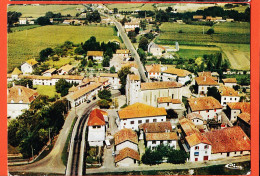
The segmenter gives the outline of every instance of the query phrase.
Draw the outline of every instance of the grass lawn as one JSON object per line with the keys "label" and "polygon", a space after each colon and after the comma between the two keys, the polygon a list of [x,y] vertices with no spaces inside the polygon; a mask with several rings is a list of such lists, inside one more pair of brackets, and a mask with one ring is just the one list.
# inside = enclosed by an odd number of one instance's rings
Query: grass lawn
{"label": "grass lawn", "polygon": [[92,36],[96,37],[97,41],[103,42],[107,42],[114,39],[119,40],[119,39],[115,34],[114,36],[114,31],[113,27],[88,26],[67,26],[51,25],[49,26],[45,26],[23,31],[8,34],[8,70],[9,72],[13,70],[13,68],[20,66],[25,60],[33,58],[38,56],[40,51],[45,48],[50,47],[54,48],[59,44],[61,44],[68,40],[73,42],[77,44],[78,43],[84,42]]}
{"label": "grass lawn", "polygon": [[195,59],[199,57],[203,57],[201,56],[206,55],[214,54],[222,51],[212,50],[204,50],[188,49],[181,49],[176,53],[179,54],[180,57],[184,59],[188,59],[192,58]]}
{"label": "grass lawn", "polygon": [[56,68],[57,69],[66,64],[70,64],[74,66],[77,66],[80,61],[75,61],[74,58],[60,58],[59,61],[55,61],[51,60],[46,61],[45,63],[51,66],[52,67]]}
{"label": "grass lawn", "polygon": [[38,93],[41,95],[46,95],[50,97],[51,98],[55,97],[55,95],[61,96],[60,95],[60,94],[56,92],[55,86],[43,85],[37,85],[33,87],[36,88]]}
{"label": "grass lawn", "polygon": [[74,16],[78,13],[81,11],[77,11],[76,8],[84,8],[84,6],[79,4],[79,5],[40,5],[31,5],[27,4],[26,6],[22,5],[9,5],[8,7],[8,11],[15,11],[20,12],[22,13],[22,17],[32,17],[37,18],[45,15],[45,13],[50,11],[54,13],[60,13],[63,15],[71,14],[69,15]]}
{"label": "grass lawn", "polygon": [[33,29],[41,26],[39,25],[28,25],[24,26],[12,27],[10,28],[12,32],[17,32],[25,30]]}

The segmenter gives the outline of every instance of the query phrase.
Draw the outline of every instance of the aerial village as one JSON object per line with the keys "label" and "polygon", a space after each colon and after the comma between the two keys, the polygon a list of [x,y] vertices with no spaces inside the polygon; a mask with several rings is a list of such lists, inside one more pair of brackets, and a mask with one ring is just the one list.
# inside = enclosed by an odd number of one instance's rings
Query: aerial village
{"label": "aerial village", "polygon": [[[215,63],[219,68],[213,69],[212,63],[203,64],[203,68],[198,70],[187,67],[185,62],[178,62],[175,53],[181,50],[182,44],[175,41],[171,46],[157,43],[154,39],[160,32],[147,27],[156,23],[154,16],[138,18],[129,15],[124,23],[126,16],[108,8],[103,4],[88,6],[89,12],[81,11],[77,17],[85,18],[91,12],[101,14],[102,18],[94,23],[98,23],[117,27],[117,36],[121,37],[123,44],[116,40],[101,44],[93,36],[80,47],[76,46],[69,42],[65,42],[62,47],[68,52],[75,52],[71,56],[75,61],[58,66],[44,65],[47,60],[58,60],[67,54],[55,52],[51,49],[46,49],[40,53],[40,58],[30,58],[12,70],[7,76],[8,85],[7,94],[8,98],[7,111],[9,120],[18,119],[26,120],[26,116],[32,117],[40,111],[39,105],[58,107],[57,101],[63,102],[59,106],[64,117],[59,128],[52,126],[52,131],[45,130],[45,143],[55,139],[56,135],[63,135],[59,131],[67,121],[66,114],[72,114],[77,121],[86,116],[85,133],[86,137],[84,158],[86,168],[113,167],[117,168],[168,163],[177,164],[203,162],[250,156],[250,84],[240,83],[234,75],[250,75],[250,70],[232,69],[224,66],[226,61],[222,58]],[[193,15],[193,23],[235,23],[234,19],[199,15]],[[135,50],[135,42],[131,35],[136,32],[143,36],[153,36],[146,43],[146,51]],[[55,96],[50,100],[38,92],[37,86],[52,87],[56,88]],[[60,22],[64,25],[87,25],[85,20],[71,17]],[[67,142],[68,165],[72,148],[77,142]],[[27,18],[19,18],[19,25],[35,23]],[[32,161],[37,155],[37,151],[31,157],[31,150],[25,153]],[[73,123],[67,129],[72,129],[80,122]],[[177,19],[174,24],[184,23],[183,20]],[[39,153],[43,150],[44,142],[38,149]],[[174,64],[165,62],[165,60],[175,60]],[[50,23],[55,23],[55,18],[49,18]],[[48,123],[53,124],[59,123],[53,119]],[[171,9],[170,13],[177,13],[175,9]],[[160,157],[155,153],[161,152]],[[72,136],[77,132],[72,131]],[[145,23],[147,30],[143,28]],[[138,47],[142,47],[140,41]],[[91,49],[85,51],[85,47]],[[72,137],[68,141],[73,141]]]}

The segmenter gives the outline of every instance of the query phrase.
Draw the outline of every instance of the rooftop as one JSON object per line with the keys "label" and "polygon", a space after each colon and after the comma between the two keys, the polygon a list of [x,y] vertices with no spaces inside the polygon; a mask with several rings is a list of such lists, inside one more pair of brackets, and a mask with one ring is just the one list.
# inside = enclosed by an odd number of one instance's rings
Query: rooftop
{"label": "rooftop", "polygon": [[103,115],[99,109],[96,109],[92,110],[89,116],[87,125],[90,126],[98,126],[105,125],[105,121]]}
{"label": "rooftop", "polygon": [[251,119],[250,121],[251,117],[252,116],[248,113],[245,112],[240,114],[239,113],[238,117],[248,124],[250,125],[251,121],[250,123]]}
{"label": "rooftop", "polygon": [[116,133],[115,133],[114,137],[115,141],[115,145],[117,145],[126,141],[130,141],[138,145],[138,137],[135,131],[134,131],[131,129],[125,128],[121,130]]}
{"label": "rooftop", "polygon": [[200,114],[196,113],[189,113],[188,115],[187,113],[187,118],[191,120],[194,119],[199,119],[203,120],[203,118]]}
{"label": "rooftop", "polygon": [[146,69],[148,73],[156,73],[161,72],[161,65],[159,64],[153,64],[145,66]]}
{"label": "rooftop", "polygon": [[129,54],[130,52],[130,50],[126,49],[117,49],[116,52],[116,54]]}
{"label": "rooftop", "polygon": [[188,136],[185,137],[190,147],[194,146],[201,143],[207,144],[211,144],[211,142],[205,137],[200,134],[202,133],[193,133],[192,135]]}
{"label": "rooftop", "polygon": [[221,96],[239,96],[238,92],[233,89],[233,88],[225,86],[220,86],[219,91]]}
{"label": "rooftop", "polygon": [[63,66],[58,70],[63,70],[67,72],[68,72],[74,68],[72,65],[68,64],[67,64]]}
{"label": "rooftop", "polygon": [[56,71],[56,69],[55,68],[51,68],[51,69],[45,71],[43,74],[48,73],[52,73]]}
{"label": "rooftop", "polygon": [[16,67],[13,71],[12,74],[13,75],[19,75],[23,73]]}
{"label": "rooftop", "polygon": [[101,83],[95,83],[91,84],[78,90],[74,92],[69,94],[68,96],[67,94],[67,98],[70,100],[75,100],[88,93],[96,89],[102,85]]}
{"label": "rooftop", "polygon": [[37,91],[23,86],[16,86],[16,85],[8,89],[7,96],[8,100],[6,101],[9,103],[31,103],[38,95]]}
{"label": "rooftop", "polygon": [[129,77],[130,80],[135,81],[139,81],[140,80],[140,76],[138,75],[130,74]]}
{"label": "rooftop", "polygon": [[195,80],[196,81],[198,85],[217,85],[215,86],[220,85],[214,80],[217,79],[210,76],[198,76],[200,77],[196,77]]}
{"label": "rooftop", "polygon": [[163,108],[158,108],[144,104],[140,103],[136,103],[131,105],[130,105],[123,109],[119,111],[118,112],[119,118],[122,119],[136,118],[145,117],[162,116],[166,116],[167,114],[165,109]]}
{"label": "rooftop", "polygon": [[170,97],[158,97],[157,100],[158,103],[168,103],[177,104],[181,104],[182,102],[178,99],[173,99]]}
{"label": "rooftop", "polygon": [[190,74],[191,74],[189,71],[181,69],[173,68],[169,68],[166,70],[162,72],[165,73],[176,75],[180,77],[185,77],[189,75]]}
{"label": "rooftop", "polygon": [[87,56],[103,56],[103,51],[88,51],[87,54]]}
{"label": "rooftop", "polygon": [[155,82],[141,83],[141,89],[144,90],[162,89],[175,88],[179,88],[183,86],[181,85],[183,84],[172,81],[167,81],[165,82]]}
{"label": "rooftop", "polygon": [[211,142],[212,146],[212,153],[219,153],[223,152],[223,153],[227,152],[242,151],[248,151],[251,149],[250,146],[250,140],[244,132],[239,126],[233,126],[235,127],[230,127],[218,130],[202,133],[203,137],[204,136]]}
{"label": "rooftop", "polygon": [[227,103],[227,104],[230,108],[231,109],[241,110],[243,112],[241,113],[246,112],[250,114],[251,109],[250,106],[250,102],[235,102],[231,103]]}
{"label": "rooftop", "polygon": [[114,73],[100,73],[100,77],[116,77],[117,79],[118,75],[119,74]]}
{"label": "rooftop", "polygon": [[191,98],[188,99],[188,103],[190,107],[193,112],[196,111],[207,110],[218,109],[222,109],[222,107],[219,101],[214,98],[210,96],[208,97]]}
{"label": "rooftop", "polygon": [[178,140],[178,137],[176,133],[174,132],[164,132],[162,133],[145,133],[146,139],[147,141],[162,140]]}
{"label": "rooftop", "polygon": [[227,79],[223,79],[221,80],[225,83],[237,83],[237,82],[236,78],[225,78]]}
{"label": "rooftop", "polygon": [[187,136],[191,135],[195,133],[198,133],[199,131],[196,127],[194,123],[190,120],[186,118],[182,118],[184,119],[179,120],[179,122],[181,126],[181,127]]}
{"label": "rooftop", "polygon": [[167,121],[165,122],[160,122],[148,123],[144,123],[140,125],[139,124],[139,129],[142,130],[147,133],[157,133],[161,132],[172,131],[172,126],[170,122],[171,121]]}
{"label": "rooftop", "polygon": [[31,60],[28,60],[25,62],[32,66],[36,65],[38,62],[34,59],[29,59]]}
{"label": "rooftop", "polygon": [[130,158],[140,161],[140,156],[138,152],[130,148],[127,147],[125,148],[121,150],[120,150],[118,155],[116,155],[115,159],[115,163],[116,163],[126,158]]}

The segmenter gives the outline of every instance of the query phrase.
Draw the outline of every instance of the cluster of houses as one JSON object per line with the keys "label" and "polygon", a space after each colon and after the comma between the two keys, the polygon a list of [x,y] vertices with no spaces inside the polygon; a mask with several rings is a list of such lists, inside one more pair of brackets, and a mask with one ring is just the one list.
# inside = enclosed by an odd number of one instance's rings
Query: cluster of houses
{"label": "cluster of houses", "polygon": [[198,21],[205,21],[220,22],[234,22],[234,19],[229,18],[225,19],[224,19],[221,17],[216,17],[208,16],[204,17],[203,15],[194,15],[193,18],[193,20]]}

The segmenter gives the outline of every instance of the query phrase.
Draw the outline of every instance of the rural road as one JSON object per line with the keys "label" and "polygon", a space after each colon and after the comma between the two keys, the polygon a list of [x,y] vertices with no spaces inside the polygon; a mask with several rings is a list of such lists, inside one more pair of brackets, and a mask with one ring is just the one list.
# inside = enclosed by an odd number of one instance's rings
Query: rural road
{"label": "rural road", "polygon": [[46,157],[39,161],[27,165],[13,166],[9,166],[8,168],[9,172],[23,172],[42,173],[50,173],[65,174],[65,171],[66,167],[63,163],[61,159],[61,155],[67,139],[71,125],[73,121],[76,116],[77,113],[78,117],[82,117],[82,115],[86,113],[87,109],[87,105],[96,104],[97,100],[96,101],[92,101],[91,104],[83,103],[79,106],[76,109],[76,114],[75,112],[75,108],[72,108],[68,114],[62,129],[60,132],[59,136],[52,150]]}

